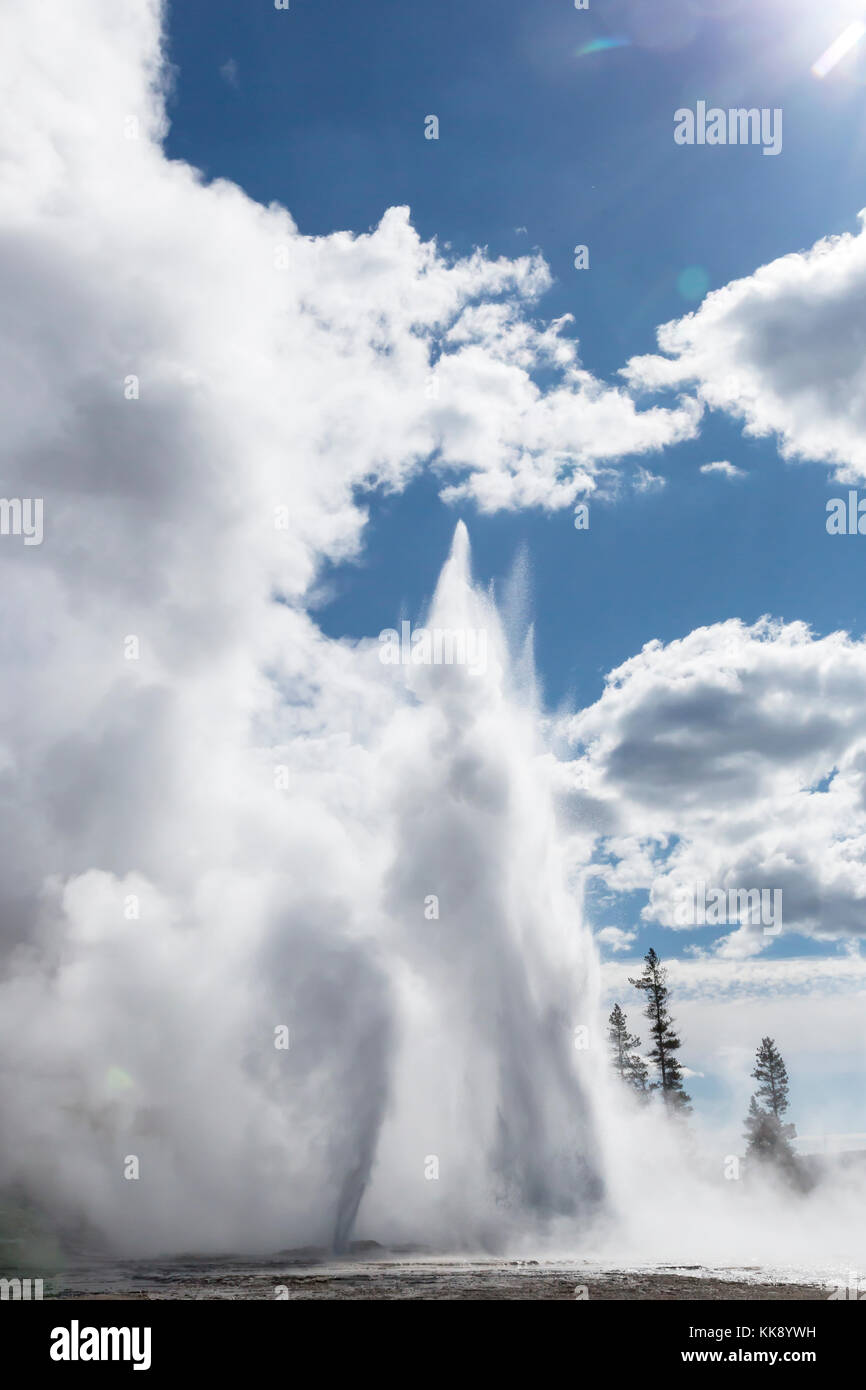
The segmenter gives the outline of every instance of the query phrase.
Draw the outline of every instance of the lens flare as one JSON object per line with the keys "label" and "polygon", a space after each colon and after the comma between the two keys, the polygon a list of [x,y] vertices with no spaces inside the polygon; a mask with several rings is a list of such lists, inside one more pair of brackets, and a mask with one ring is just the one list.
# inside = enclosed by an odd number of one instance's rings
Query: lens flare
{"label": "lens flare", "polygon": [[811,70],[814,75],[820,79],[824,78],[860,41],[866,32],[866,22],[856,21],[847,27],[842,33],[815,62],[812,66]]}
{"label": "lens flare", "polygon": [[677,289],[681,296],[687,300],[694,301],[702,299],[708,290],[710,282],[709,275],[703,267],[697,266],[690,266],[683,270],[677,278]]}
{"label": "lens flare", "polygon": [[590,41],[577,50],[577,56],[584,56],[594,53],[623,47],[631,45],[631,40],[627,38],[598,38]]}

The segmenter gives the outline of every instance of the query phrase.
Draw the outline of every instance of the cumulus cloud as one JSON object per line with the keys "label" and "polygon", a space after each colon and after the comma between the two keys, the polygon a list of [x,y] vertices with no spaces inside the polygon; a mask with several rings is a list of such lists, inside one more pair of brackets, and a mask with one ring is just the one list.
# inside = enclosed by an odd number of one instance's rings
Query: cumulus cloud
{"label": "cumulus cloud", "polygon": [[729,479],[746,476],[746,471],[726,460],[706,463],[700,466],[700,472],[705,475],[718,474]]}
{"label": "cumulus cloud", "polygon": [[632,358],[622,373],[631,387],[652,391],[693,386],[703,404],[742,419],[747,435],[776,437],[784,458],[831,462],[838,480],[857,481],[866,476],[866,361],[862,326],[866,304],[866,212],[860,212],[858,231],[824,238],[808,250],[788,254],[708,295],[697,310],[658,329],[659,354]]}
{"label": "cumulus cloud", "polygon": [[595,930],[594,935],[597,942],[608,947],[615,952],[621,952],[626,950],[634,943],[636,936],[636,931],[629,931],[613,926],[610,926]]}
{"label": "cumulus cloud", "polygon": [[[619,891],[648,890],[644,919],[690,930],[697,922],[677,914],[683,888],[781,891],[781,929],[828,937],[862,934],[866,901],[866,798],[863,779],[866,772],[866,644],[839,632],[819,639],[804,624],[764,621],[748,626],[736,619],[699,630],[665,646],[656,640],[610,674],[599,702],[567,721],[567,731],[580,754],[571,770],[572,786],[590,808],[601,839],[594,872]],[[773,939],[756,920],[738,923],[721,916],[720,947],[734,958],[763,948]]]}

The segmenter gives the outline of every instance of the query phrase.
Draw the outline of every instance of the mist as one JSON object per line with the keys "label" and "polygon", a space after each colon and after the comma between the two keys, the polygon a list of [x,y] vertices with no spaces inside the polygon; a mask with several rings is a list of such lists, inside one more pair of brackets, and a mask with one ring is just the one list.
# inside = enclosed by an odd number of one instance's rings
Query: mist
{"label": "mist", "polygon": [[[132,1255],[349,1248],[360,1239],[432,1252],[526,1253],[601,1260],[830,1265],[844,1276],[863,1247],[863,1198],[852,1176],[819,1183],[808,1196],[724,1177],[729,1146],[696,1116],[686,1131],[630,1103],[607,1066],[601,967],[583,903],[586,874],[613,803],[629,806],[623,836],[676,834],[685,864],[731,855],[719,836],[712,745],[701,785],[674,779],[627,737],[644,717],[630,676],[573,721],[599,757],[579,768],[535,678],[527,554],[498,595],[473,581],[465,513],[570,506],[631,459],[695,437],[704,407],[694,394],[647,408],[582,365],[568,315],[544,323],[535,308],[553,277],[541,254],[459,256],[416,233],[408,207],[386,207],[370,231],[306,235],[287,211],[163,153],[172,80],[157,0],[47,2],[0,13],[0,68],[12,97],[0,138],[0,277],[6,310],[0,327],[6,492],[38,507],[38,523],[0,546],[0,809],[0,1193],[11,1206],[30,1205],[64,1243]],[[365,559],[373,496],[402,491],[432,469],[456,526],[432,602],[413,622],[464,637],[476,660],[383,663],[378,635],[327,637],[316,619],[333,577]],[[845,719],[810,723],[805,783],[842,766],[820,812],[800,799],[798,824],[816,862],[838,853],[846,912],[862,921],[853,856],[839,848],[858,795],[862,647],[829,638],[813,698],[827,701],[833,663]],[[811,659],[802,631],[779,640],[718,625],[686,638],[698,674],[743,643],[779,720],[775,689],[791,675],[762,661]],[[770,713],[741,755],[753,767],[758,746],[789,758],[786,739],[766,736]],[[657,644],[633,661],[650,676],[680,654]],[[397,567],[379,629],[400,625]],[[802,920],[815,896],[804,850]],[[694,851],[686,827],[710,827]],[[677,795],[682,821],[664,819]]]}
{"label": "mist", "polygon": [[[519,565],[508,588],[511,622],[504,622],[490,593],[472,585],[468,532],[460,522],[425,622],[429,627],[486,632],[488,660],[482,672],[460,664],[383,665],[374,638],[353,645],[319,639],[319,663],[342,666],[341,682],[355,694],[335,729],[329,714],[316,740],[220,750],[225,767],[244,770],[233,802],[213,808],[223,833],[192,838],[180,829],[187,807],[162,806],[160,817],[177,815],[179,846],[195,843],[195,873],[178,869],[172,896],[139,875],[93,869],[45,888],[36,935],[7,958],[2,994],[3,1185],[34,1200],[60,1229],[124,1254],[274,1250],[310,1246],[340,1252],[356,1238],[432,1253],[535,1254],[601,1260],[855,1269],[861,1191],[850,1177],[799,1195],[770,1181],[732,1182],[713,1133],[633,1102],[608,1069],[598,958],[580,903],[587,842],[562,791],[561,764],[548,745],[532,667],[526,568]],[[282,726],[287,712],[275,703],[251,713],[250,726]],[[289,795],[258,774],[261,765],[289,770]],[[139,917],[123,916],[130,900],[139,902]]]}

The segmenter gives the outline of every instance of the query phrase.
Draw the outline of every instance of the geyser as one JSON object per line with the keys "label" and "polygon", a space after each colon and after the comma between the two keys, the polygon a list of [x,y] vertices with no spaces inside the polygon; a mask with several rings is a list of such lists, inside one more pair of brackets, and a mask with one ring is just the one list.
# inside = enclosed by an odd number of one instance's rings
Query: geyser
{"label": "geyser", "polygon": [[[268,708],[264,686],[245,724],[235,718],[211,755],[224,791],[193,827],[185,798],[167,796],[148,812],[197,854],[121,877],[94,863],[46,887],[37,936],[8,961],[2,991],[3,1183],[23,1186],[42,1206],[131,1252],[346,1246],[355,1234],[445,1248],[500,1249],[519,1234],[541,1239],[556,1221],[583,1224],[602,1198],[592,1097],[599,1052],[575,1047],[576,1032],[594,1022],[594,952],[569,881],[567,839],[556,825],[553,760],[542,745],[525,655],[513,663],[495,603],[471,584],[467,530],[460,524],[427,619],[432,628],[486,633],[485,669],[458,664],[382,665],[374,641],[351,647],[315,636],[315,696],[284,683],[282,699]],[[288,793],[278,794],[261,771],[269,764],[287,768]],[[193,738],[194,702],[187,702],[177,739]],[[137,919],[123,919],[130,894],[142,905]],[[287,1049],[273,1044],[277,1028],[292,1041]]]}
{"label": "geyser", "polygon": [[[588,1218],[602,1195],[590,1091],[598,1054],[575,1048],[575,1030],[595,1023],[594,950],[569,884],[564,838],[556,824],[551,762],[539,738],[539,722],[523,660],[519,689],[499,614],[491,599],[471,586],[467,529],[460,523],[426,620],[429,628],[486,633],[488,657],[484,671],[446,664],[411,667],[402,675],[415,702],[390,723],[383,742],[387,839],[394,849],[384,888],[385,938],[397,1000],[399,1045],[393,1057],[392,1103],[383,1129],[366,1226],[397,1225],[404,1238],[499,1249],[518,1228],[542,1236],[550,1218]],[[432,895],[439,906],[434,920],[425,918],[424,903]],[[436,1178],[424,1175],[427,1158],[437,1160]]]}

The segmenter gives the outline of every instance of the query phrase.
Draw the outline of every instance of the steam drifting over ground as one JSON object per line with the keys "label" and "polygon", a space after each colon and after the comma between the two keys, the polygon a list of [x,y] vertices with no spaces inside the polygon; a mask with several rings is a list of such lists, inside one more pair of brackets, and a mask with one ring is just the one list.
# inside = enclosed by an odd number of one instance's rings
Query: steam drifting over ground
{"label": "steam drifting over ground", "polygon": [[[131,1253],[347,1246],[354,1235],[441,1251],[538,1252],[631,1262],[770,1264],[836,1271],[855,1267],[854,1178],[804,1196],[725,1180],[725,1157],[701,1131],[688,1135],[653,1109],[632,1108],[606,1071],[598,966],[579,906],[580,838],[561,792],[560,765],[543,743],[531,672],[530,634],[505,633],[492,598],[471,586],[467,532],[460,524],[427,620],[428,627],[487,632],[488,660],[483,672],[456,665],[383,666],[375,641],[336,649],[345,664],[345,731],[293,738],[261,757],[233,750],[246,795],[233,861],[200,847],[192,892],[168,894],[143,876],[92,869],[45,890],[36,938],[13,955],[3,987],[3,1052],[16,1066],[4,1072],[4,1180],[18,1182],[68,1221],[80,1215],[114,1247]],[[293,794],[276,791],[268,775],[277,758]],[[123,919],[130,892],[142,903],[140,920]],[[138,1156],[140,1180],[125,1180],[124,1159]],[[273,1045],[280,1024],[289,1029],[289,1049]],[[271,715],[275,731],[289,715],[280,703]]]}

